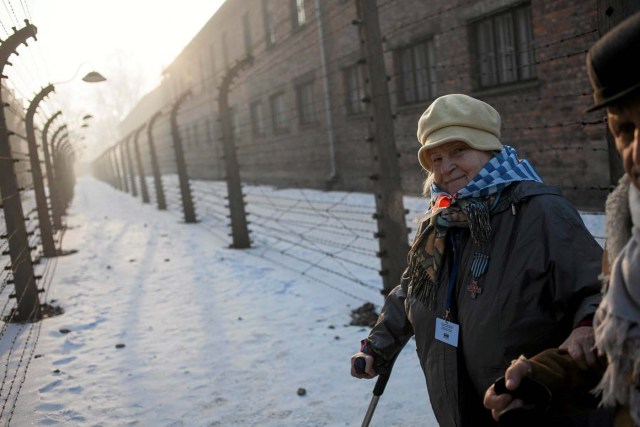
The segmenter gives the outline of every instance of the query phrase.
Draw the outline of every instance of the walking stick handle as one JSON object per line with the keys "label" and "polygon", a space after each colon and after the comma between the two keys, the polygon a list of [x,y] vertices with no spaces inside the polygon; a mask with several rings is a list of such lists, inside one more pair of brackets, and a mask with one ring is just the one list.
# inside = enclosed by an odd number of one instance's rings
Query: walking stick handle
{"label": "walking stick handle", "polygon": [[[381,396],[383,393],[390,376],[390,372],[385,374],[380,374],[373,390],[373,396]],[[360,356],[360,357],[356,358],[354,362],[354,368],[357,374],[365,374],[366,362],[364,357]]]}
{"label": "walking stick handle", "polygon": [[361,357],[356,358],[354,362],[354,368],[357,374],[365,374],[366,362],[364,357],[360,356]]}

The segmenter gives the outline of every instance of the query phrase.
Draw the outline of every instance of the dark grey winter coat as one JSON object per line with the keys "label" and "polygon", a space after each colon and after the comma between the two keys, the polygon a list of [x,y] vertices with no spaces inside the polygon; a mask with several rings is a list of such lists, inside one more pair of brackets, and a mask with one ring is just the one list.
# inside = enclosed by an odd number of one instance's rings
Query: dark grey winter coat
{"label": "dark grey winter coat", "polygon": [[[575,208],[552,187],[529,181],[513,184],[503,191],[497,206],[492,213],[490,242],[485,247],[477,247],[465,230],[457,244],[461,262],[454,290],[454,321],[461,326],[458,348],[434,339],[436,317],[444,317],[452,248],[448,247],[438,287],[435,313],[413,297],[407,298],[410,283],[406,277],[387,297],[380,316],[368,339],[377,353],[390,361],[411,337],[415,335],[418,355],[426,380],[432,407],[440,426],[481,426],[494,424],[489,412],[481,405],[484,392],[497,378],[503,375],[511,360],[522,354],[532,356],[545,349],[559,346],[580,321],[592,315],[600,301],[600,283],[598,279],[603,251],[586,228]],[[476,251],[490,256],[488,267],[478,281],[482,291],[474,300],[466,289],[472,280],[471,262]]]}

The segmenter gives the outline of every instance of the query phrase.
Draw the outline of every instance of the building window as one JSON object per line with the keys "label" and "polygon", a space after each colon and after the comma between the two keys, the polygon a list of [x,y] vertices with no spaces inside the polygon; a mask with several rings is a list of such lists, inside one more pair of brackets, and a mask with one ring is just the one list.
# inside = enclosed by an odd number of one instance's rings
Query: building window
{"label": "building window", "polygon": [[265,132],[264,109],[262,101],[255,101],[250,105],[250,110],[252,125],[252,130],[253,136],[264,136]]}
{"label": "building window", "polygon": [[299,121],[302,124],[308,124],[315,123],[316,121],[315,94],[313,81],[307,81],[307,82],[300,84],[296,87],[296,96],[298,109]]}
{"label": "building window", "polygon": [[232,131],[233,134],[235,135],[238,131],[240,129],[239,124],[239,116],[236,111],[235,107],[229,107],[229,113]]}
{"label": "building window", "polygon": [[192,127],[190,126],[185,126],[184,131],[184,142],[183,146],[185,149],[189,149],[192,145],[193,144],[192,131]]}
{"label": "building window", "polygon": [[399,91],[402,103],[407,104],[415,103],[428,100],[435,97],[436,92],[435,47],[433,39],[431,39],[400,49],[397,54],[397,61],[400,77],[399,81],[400,87]]}
{"label": "building window", "polygon": [[193,140],[193,144],[194,146],[199,145],[201,141],[199,133],[199,126],[198,122],[194,122],[192,128]]}
{"label": "building window", "polygon": [[304,0],[291,0],[291,10],[292,24],[293,30],[297,30],[299,27],[303,26],[306,22],[306,17],[305,13]]}
{"label": "building window", "polygon": [[223,33],[221,37],[222,50],[223,56],[223,65],[225,69],[225,70],[229,68],[229,61],[227,44],[227,40],[226,33]]}
{"label": "building window", "polygon": [[473,24],[472,33],[475,37],[476,68],[478,75],[476,81],[479,86],[483,88],[536,78],[530,5],[524,5],[483,19]]}
{"label": "building window", "polygon": [[246,56],[252,56],[252,47],[251,32],[250,25],[249,16],[248,12],[243,15],[243,26],[244,38],[245,50]]}
{"label": "building window", "polygon": [[268,4],[269,0],[262,0],[263,17],[265,30],[265,38],[267,46],[271,46],[276,43],[276,38],[274,25],[272,16],[270,12]]}
{"label": "building window", "polygon": [[275,131],[282,131],[286,130],[285,107],[284,93],[280,92],[280,93],[275,94],[270,98],[270,102],[272,117],[272,124]]}
{"label": "building window", "polygon": [[203,92],[211,85],[207,85],[207,80],[206,63],[205,52],[203,52],[199,58],[200,64],[201,83],[202,85],[201,89]]}
{"label": "building window", "polygon": [[344,73],[346,109],[348,114],[357,114],[365,112],[366,107],[362,100],[365,96],[365,92],[362,75],[362,67],[358,65],[354,65],[345,69]]}
{"label": "building window", "polygon": [[213,85],[215,85],[216,67],[216,65],[215,46],[212,44],[210,47],[210,60],[211,78],[212,76],[211,83]]}
{"label": "building window", "polygon": [[213,123],[211,119],[207,117],[206,122],[207,136],[207,140],[209,144],[213,144],[214,142],[214,138]]}

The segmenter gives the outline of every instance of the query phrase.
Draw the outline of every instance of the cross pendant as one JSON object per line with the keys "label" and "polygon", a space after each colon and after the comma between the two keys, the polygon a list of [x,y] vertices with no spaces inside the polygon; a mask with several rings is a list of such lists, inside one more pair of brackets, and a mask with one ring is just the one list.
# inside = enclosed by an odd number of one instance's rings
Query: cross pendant
{"label": "cross pendant", "polygon": [[473,280],[469,286],[467,286],[467,290],[470,294],[471,299],[476,299],[477,295],[482,293],[482,289],[478,284],[476,280]]}

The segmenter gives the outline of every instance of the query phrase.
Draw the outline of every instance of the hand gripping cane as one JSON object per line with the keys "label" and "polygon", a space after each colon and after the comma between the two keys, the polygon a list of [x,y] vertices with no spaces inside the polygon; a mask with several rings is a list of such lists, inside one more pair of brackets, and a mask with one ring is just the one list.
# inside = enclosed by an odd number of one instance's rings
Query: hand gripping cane
{"label": "hand gripping cane", "polygon": [[[373,395],[363,421],[362,427],[368,427],[380,397],[383,393],[390,376],[393,363],[395,359],[390,364],[389,370],[385,373],[379,375],[373,390]],[[360,374],[365,373],[365,367],[366,363],[364,357],[358,357],[354,362],[355,371]]]}

